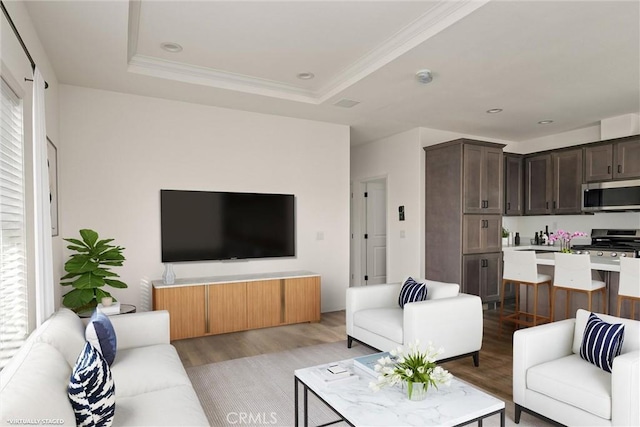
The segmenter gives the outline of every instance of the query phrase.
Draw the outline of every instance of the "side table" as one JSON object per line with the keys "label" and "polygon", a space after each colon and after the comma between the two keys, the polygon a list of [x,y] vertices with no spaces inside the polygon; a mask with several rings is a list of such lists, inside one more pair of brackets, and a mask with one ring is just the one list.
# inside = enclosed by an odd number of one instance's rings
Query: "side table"
{"label": "side table", "polygon": [[[110,314],[110,316],[112,315],[125,314],[135,313],[136,311],[136,306],[131,304],[120,303],[120,312],[116,314]],[[92,310],[86,310],[78,313],[79,318],[90,318],[95,308]]]}

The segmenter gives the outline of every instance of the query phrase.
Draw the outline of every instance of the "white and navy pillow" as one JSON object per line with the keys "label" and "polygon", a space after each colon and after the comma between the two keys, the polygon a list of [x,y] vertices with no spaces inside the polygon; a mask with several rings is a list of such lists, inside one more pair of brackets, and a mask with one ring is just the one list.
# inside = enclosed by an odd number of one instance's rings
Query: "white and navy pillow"
{"label": "white and navy pillow", "polygon": [[586,325],[580,349],[580,357],[589,362],[608,372],[612,372],[613,359],[621,353],[624,337],[624,324],[611,324],[604,321],[591,312]]}
{"label": "white and navy pillow", "polygon": [[426,300],[427,296],[427,288],[425,283],[417,282],[410,276],[404,283],[399,294],[398,303],[401,308],[404,308],[404,304]]}
{"label": "white and navy pillow", "polygon": [[117,342],[115,331],[109,317],[103,313],[95,310],[86,328],[85,335],[86,339],[103,355],[110,367],[115,359]]}
{"label": "white and navy pillow", "polygon": [[101,353],[94,348],[91,343],[87,342],[77,360],[71,375],[68,388],[68,396],[75,414],[76,426],[89,427],[107,427],[112,425],[115,412],[115,387],[109,366]]}

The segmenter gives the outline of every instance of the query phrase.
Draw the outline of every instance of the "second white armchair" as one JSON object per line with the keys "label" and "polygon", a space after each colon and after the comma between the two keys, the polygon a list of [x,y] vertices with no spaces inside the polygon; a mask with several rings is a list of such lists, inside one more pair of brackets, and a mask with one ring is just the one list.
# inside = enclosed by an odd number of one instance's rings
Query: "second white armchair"
{"label": "second white armchair", "polygon": [[476,367],[479,363],[479,352],[482,346],[483,328],[482,303],[479,297],[459,292],[459,285],[420,279],[415,279],[427,284],[427,300],[410,303],[401,308],[398,303],[398,297],[403,283],[364,286],[348,288],[346,296],[346,324],[348,339],[348,347],[355,340],[381,351],[388,351],[407,344],[418,339],[423,343],[431,341],[436,348],[443,347],[445,352],[439,356],[441,361],[468,356],[472,356]]}

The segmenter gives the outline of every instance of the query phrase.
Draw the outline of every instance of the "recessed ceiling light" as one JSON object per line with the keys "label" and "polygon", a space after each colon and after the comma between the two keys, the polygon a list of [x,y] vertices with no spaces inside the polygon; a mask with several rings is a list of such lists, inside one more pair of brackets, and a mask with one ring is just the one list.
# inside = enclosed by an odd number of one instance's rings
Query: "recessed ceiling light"
{"label": "recessed ceiling light", "polygon": [[163,50],[173,53],[177,53],[182,51],[183,50],[182,46],[176,43],[172,42],[164,42],[160,45]]}
{"label": "recessed ceiling light", "polygon": [[430,69],[424,69],[423,70],[419,70],[415,75],[418,82],[422,84],[426,84],[430,83],[433,79],[433,75]]}
{"label": "recessed ceiling light", "polygon": [[486,113],[493,114],[499,113],[503,111],[503,109],[497,108],[493,108],[495,109],[490,109],[486,111]]}
{"label": "recessed ceiling light", "polygon": [[549,124],[553,123],[553,120],[541,120],[543,121],[539,121],[538,124],[545,125],[545,124]]}
{"label": "recessed ceiling light", "polygon": [[313,73],[309,72],[300,72],[302,73],[298,73],[297,76],[298,79],[307,80],[313,79],[315,76]]}

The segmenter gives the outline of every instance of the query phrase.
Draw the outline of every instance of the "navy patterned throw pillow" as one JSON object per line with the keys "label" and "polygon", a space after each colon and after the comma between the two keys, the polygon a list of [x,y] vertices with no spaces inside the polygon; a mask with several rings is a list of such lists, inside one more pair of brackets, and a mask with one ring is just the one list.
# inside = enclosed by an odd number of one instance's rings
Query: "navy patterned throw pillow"
{"label": "navy patterned throw pillow", "polygon": [[611,324],[604,321],[591,312],[586,325],[580,349],[580,357],[589,362],[608,372],[612,372],[613,359],[621,353],[624,337],[624,324]]}
{"label": "navy patterned throw pillow", "polygon": [[424,301],[427,297],[427,289],[425,283],[416,282],[413,278],[409,277],[404,283],[401,289],[398,301],[400,307],[404,309],[404,305],[413,302]]}
{"label": "navy patterned throw pillow", "polygon": [[86,328],[85,334],[86,340],[92,344],[103,356],[109,365],[110,367],[113,363],[116,355],[117,341],[115,331],[109,317],[103,313],[95,310]]}
{"label": "navy patterned throw pillow", "polygon": [[77,426],[88,427],[107,427],[112,425],[115,412],[115,385],[108,364],[100,352],[87,342],[77,360],[71,375],[68,390],[68,396],[75,414]]}

